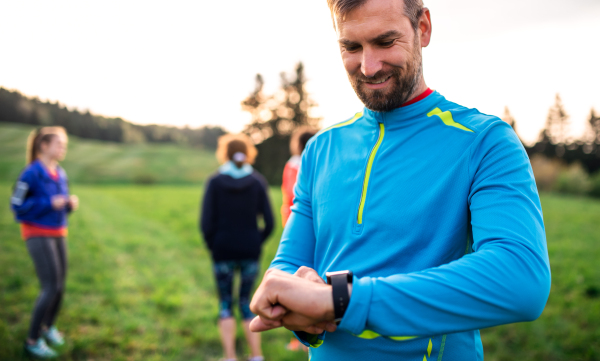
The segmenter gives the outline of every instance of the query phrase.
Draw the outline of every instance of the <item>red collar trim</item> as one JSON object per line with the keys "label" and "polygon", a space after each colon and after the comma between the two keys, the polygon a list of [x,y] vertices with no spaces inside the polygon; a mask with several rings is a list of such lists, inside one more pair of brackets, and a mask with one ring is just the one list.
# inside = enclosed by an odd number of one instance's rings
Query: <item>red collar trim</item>
{"label": "red collar trim", "polygon": [[57,181],[59,180],[58,168],[57,168],[54,170],[52,170],[44,165],[43,166],[43,167],[49,176],[52,180]]}
{"label": "red collar trim", "polygon": [[418,96],[400,106],[401,107],[405,107],[409,105],[413,104],[422,100],[428,96],[433,93],[433,90],[429,88],[426,89],[428,90],[426,90]]}

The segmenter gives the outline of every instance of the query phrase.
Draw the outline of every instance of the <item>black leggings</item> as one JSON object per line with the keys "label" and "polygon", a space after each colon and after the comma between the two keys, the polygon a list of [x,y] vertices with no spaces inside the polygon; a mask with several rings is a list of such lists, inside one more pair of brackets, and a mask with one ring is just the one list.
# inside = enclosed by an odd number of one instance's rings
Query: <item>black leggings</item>
{"label": "black leggings", "polygon": [[33,260],[38,278],[41,285],[41,292],[36,302],[31,321],[28,337],[34,340],[39,339],[42,326],[49,327],[53,325],[60,309],[64,292],[67,267],[67,255],[65,237],[33,237],[26,240],[28,250]]}

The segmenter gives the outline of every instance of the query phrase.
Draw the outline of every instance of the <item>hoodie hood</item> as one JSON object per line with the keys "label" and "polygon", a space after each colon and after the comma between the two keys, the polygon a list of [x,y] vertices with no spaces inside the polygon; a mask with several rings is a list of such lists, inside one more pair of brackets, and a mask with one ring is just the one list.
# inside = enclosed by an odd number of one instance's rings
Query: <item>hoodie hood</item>
{"label": "hoodie hood", "polygon": [[237,191],[242,190],[252,185],[257,180],[252,175],[254,171],[253,167],[249,164],[244,164],[240,169],[231,161],[229,161],[220,167],[218,172],[221,177],[221,184],[227,189]]}
{"label": "hoodie hood", "polygon": [[238,179],[245,177],[253,173],[253,168],[250,164],[246,163],[240,168],[237,167],[233,161],[229,161],[222,165],[219,169],[219,173],[222,174],[228,175],[233,178]]}

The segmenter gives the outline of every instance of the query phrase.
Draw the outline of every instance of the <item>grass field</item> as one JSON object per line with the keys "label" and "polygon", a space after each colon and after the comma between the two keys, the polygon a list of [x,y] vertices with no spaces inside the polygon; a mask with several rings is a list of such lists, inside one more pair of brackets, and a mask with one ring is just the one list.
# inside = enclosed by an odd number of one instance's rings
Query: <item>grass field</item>
{"label": "grass field", "polygon": [[[142,186],[129,184],[86,184],[85,169],[101,169],[101,163],[108,167],[110,160],[103,154],[106,147],[125,159],[133,158],[146,165],[154,164],[160,182],[182,183],[185,179],[161,171],[155,157],[161,157],[167,165],[171,160],[197,155],[198,173],[209,174],[217,166],[206,153],[172,146],[144,145],[142,151],[132,146],[83,141],[72,138],[66,169],[72,178],[72,193],[80,195],[81,209],[70,218],[69,251],[70,264],[65,304],[57,325],[66,333],[68,343],[62,351],[62,360],[216,360],[222,355],[216,325],[217,304],[209,257],[197,230],[198,208],[202,191],[201,183]],[[487,360],[583,360],[600,360],[600,235],[600,201],[543,194],[542,199],[552,271],[552,291],[543,315],[536,322],[503,326],[481,331]],[[38,284],[31,261],[8,207],[11,183],[23,163],[16,152],[22,145],[10,140],[27,134],[27,128],[0,126],[0,204],[5,204],[0,209],[0,360],[22,360],[22,342],[26,335],[31,310],[38,292]],[[267,360],[307,360],[305,355],[284,350],[290,334],[282,329],[264,334],[263,347]],[[262,266],[264,271],[275,253],[281,231],[279,226],[263,248]],[[103,183],[132,182],[125,174],[103,179]],[[282,200],[278,189],[271,189],[273,208],[276,212]],[[239,329],[239,356],[246,354],[242,333]],[[87,148],[98,159],[83,165]],[[188,165],[180,166],[179,170],[194,169]],[[117,168],[126,173],[127,168]]]}
{"label": "grass field", "polygon": [[[70,181],[76,183],[99,184],[148,183],[181,184],[197,183],[203,180],[217,168],[217,162],[213,152],[199,149],[188,148],[174,145],[150,144],[126,144],[103,142],[78,138],[71,135],[69,142],[69,150],[67,158],[62,164],[68,171]],[[13,182],[24,166],[26,138],[33,127],[29,126],[9,123],[0,123],[0,181]]]}

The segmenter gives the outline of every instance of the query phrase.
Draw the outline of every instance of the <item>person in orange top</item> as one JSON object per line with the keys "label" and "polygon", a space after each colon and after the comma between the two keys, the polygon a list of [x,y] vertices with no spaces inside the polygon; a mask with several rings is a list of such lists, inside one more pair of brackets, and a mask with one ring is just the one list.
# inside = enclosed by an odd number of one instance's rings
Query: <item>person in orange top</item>
{"label": "person in orange top", "polygon": [[[282,199],[281,214],[282,224],[284,228],[291,213],[291,207],[293,203],[294,196],[293,191],[296,181],[301,159],[301,155],[307,143],[311,137],[315,135],[318,131],[305,127],[297,129],[293,134],[290,143],[290,150],[292,154],[291,158],[288,160],[284,168],[282,186]],[[297,351],[301,349],[308,351],[307,347],[301,344],[294,336],[286,347],[286,348],[293,351]]]}
{"label": "person in orange top", "polygon": [[25,350],[34,357],[45,359],[58,357],[57,352],[48,346],[62,346],[64,342],[63,336],[58,331],[55,325],[56,318],[59,312],[64,294],[67,264],[67,254],[65,237],[67,236],[67,215],[78,207],[79,202],[77,196],[69,194],[66,172],[58,164],[66,155],[67,135],[63,127],[43,127],[32,132],[28,140],[27,151],[27,165],[20,175],[11,198],[11,207],[21,227],[21,233],[33,261],[42,288],[33,311],[28,337],[25,343]]}
{"label": "person in orange top", "polygon": [[294,196],[293,192],[300,164],[301,155],[307,143],[311,137],[315,135],[318,131],[303,127],[296,130],[293,134],[290,143],[290,149],[292,156],[287,162],[284,168],[283,174],[282,191],[282,199],[281,216],[283,227],[286,224],[290,214]]}

